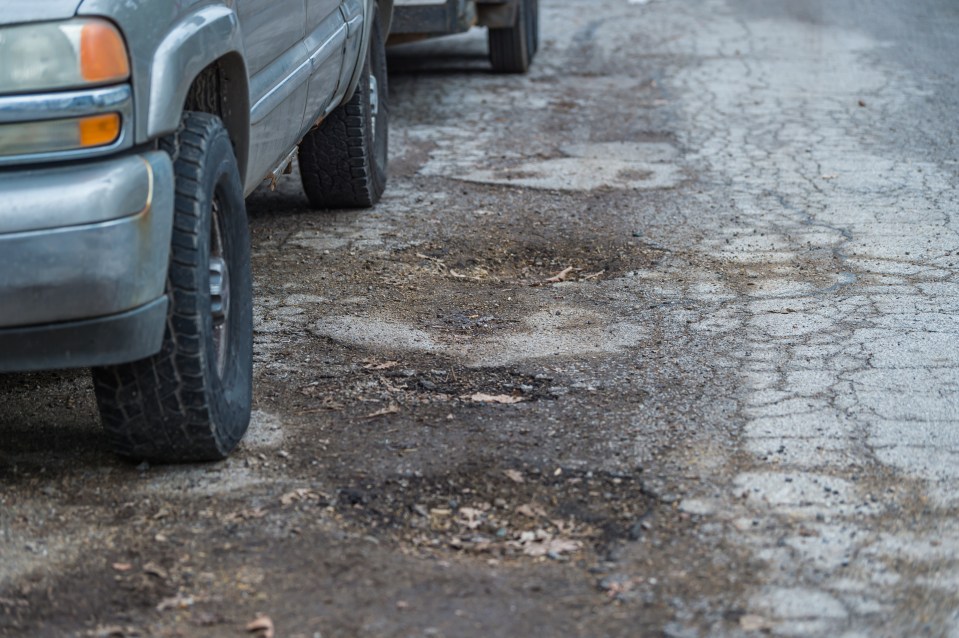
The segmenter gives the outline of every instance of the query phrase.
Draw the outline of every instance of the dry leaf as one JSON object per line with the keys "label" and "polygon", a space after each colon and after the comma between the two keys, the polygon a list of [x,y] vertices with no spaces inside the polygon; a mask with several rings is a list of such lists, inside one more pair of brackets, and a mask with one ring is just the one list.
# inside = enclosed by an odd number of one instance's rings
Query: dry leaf
{"label": "dry leaf", "polygon": [[582,543],[579,541],[562,538],[556,538],[547,543],[548,546],[547,553],[558,555],[566,553],[573,553],[582,550]]}
{"label": "dry leaf", "polygon": [[457,523],[470,529],[475,529],[479,527],[482,521],[483,512],[478,509],[470,507],[459,507],[458,514],[463,518],[457,519]]}
{"label": "dry leaf", "polygon": [[285,506],[291,505],[292,503],[317,497],[317,493],[307,488],[298,488],[284,494],[280,498],[281,504]]}
{"label": "dry leaf", "polygon": [[526,504],[516,507],[514,511],[518,514],[530,518],[544,517],[548,514],[541,506],[533,504]]}
{"label": "dry leaf", "polygon": [[525,479],[522,473],[516,470],[512,469],[508,469],[503,472],[507,478],[516,483],[524,483]]}
{"label": "dry leaf", "polygon": [[131,626],[109,625],[98,625],[95,629],[89,630],[82,635],[88,638],[124,638],[144,635],[139,630]]}
{"label": "dry leaf", "polygon": [[472,400],[473,402],[507,404],[515,404],[523,401],[522,397],[500,394],[502,395],[493,395],[482,393],[475,393],[472,395],[464,395],[460,398]]}
{"label": "dry leaf", "polygon": [[400,408],[396,403],[391,403],[390,405],[382,409],[369,414],[363,418],[370,419],[400,412]]}
{"label": "dry leaf", "polygon": [[363,366],[363,369],[368,370],[377,371],[390,369],[400,364],[396,361],[385,361],[387,362],[375,363],[369,363]]}
{"label": "dry leaf", "polygon": [[571,553],[579,551],[582,547],[582,543],[578,541],[560,538],[546,539],[542,542],[529,542],[523,543],[523,554],[534,557],[549,555],[557,556],[566,553]]}
{"label": "dry leaf", "polygon": [[168,578],[168,574],[167,570],[153,562],[149,562],[144,564],[142,569],[145,573],[156,576],[162,579]]}
{"label": "dry leaf", "polygon": [[181,594],[177,594],[177,595],[161,600],[156,607],[157,612],[161,612],[170,609],[185,609],[194,605],[195,601],[194,597]]}
{"label": "dry leaf", "polygon": [[229,523],[237,523],[242,521],[262,518],[267,516],[268,512],[261,508],[251,508],[230,513],[223,517],[223,521]]}
{"label": "dry leaf", "polygon": [[430,525],[433,530],[442,531],[449,529],[452,510],[443,508],[434,508],[429,511]]}
{"label": "dry leaf", "polygon": [[741,629],[745,631],[764,631],[772,629],[772,625],[768,620],[761,616],[753,614],[747,614],[740,617],[739,621]]}
{"label": "dry leaf", "polygon": [[443,265],[443,260],[420,253],[416,253],[416,256],[421,259],[423,259],[439,264]]}
{"label": "dry leaf", "polygon": [[259,638],[274,638],[275,633],[273,621],[267,615],[260,615],[252,621],[246,625],[247,632],[262,632]]}

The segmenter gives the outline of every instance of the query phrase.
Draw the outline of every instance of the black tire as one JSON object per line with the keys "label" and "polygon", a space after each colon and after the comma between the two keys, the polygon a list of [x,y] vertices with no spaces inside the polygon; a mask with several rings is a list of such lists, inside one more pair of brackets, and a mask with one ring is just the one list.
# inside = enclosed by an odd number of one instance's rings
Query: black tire
{"label": "black tire", "polygon": [[488,39],[490,62],[494,71],[500,73],[526,73],[538,48],[539,35],[538,0],[519,0],[514,25],[506,28],[489,28]]}
{"label": "black tire", "polygon": [[162,349],[156,356],[131,363],[94,369],[93,378],[101,418],[115,452],[130,459],[157,462],[186,462],[224,459],[243,437],[249,423],[252,391],[252,299],[249,238],[243,190],[231,142],[219,118],[208,114],[187,112],[177,133],[161,145],[174,159],[175,189],[174,223],[167,286],[170,305]]}
{"label": "black tire", "polygon": [[538,51],[539,39],[539,21],[538,0],[526,0],[531,6],[529,14],[531,18],[528,26],[530,35],[530,41],[532,44],[530,52],[530,64]]}
{"label": "black tire", "polygon": [[331,113],[318,127],[309,132],[299,144],[298,156],[302,185],[313,209],[347,208],[367,208],[377,203],[385,189],[387,177],[388,149],[388,88],[385,43],[378,11],[375,11],[367,56],[357,88],[351,99]]}

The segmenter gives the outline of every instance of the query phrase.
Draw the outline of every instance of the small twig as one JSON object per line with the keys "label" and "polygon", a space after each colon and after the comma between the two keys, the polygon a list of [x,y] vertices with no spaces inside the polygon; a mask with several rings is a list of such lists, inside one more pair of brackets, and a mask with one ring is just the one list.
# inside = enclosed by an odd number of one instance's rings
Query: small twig
{"label": "small twig", "polygon": [[564,269],[560,272],[544,281],[532,284],[535,286],[558,283],[566,281],[570,273],[582,271],[579,269],[571,266]]}
{"label": "small twig", "polygon": [[448,269],[448,274],[455,278],[460,279],[464,279],[474,281],[483,281],[482,277],[465,275],[458,273],[452,269]]}
{"label": "small twig", "polygon": [[400,412],[400,407],[395,403],[390,403],[387,407],[376,411],[363,417],[365,419],[370,419]]}

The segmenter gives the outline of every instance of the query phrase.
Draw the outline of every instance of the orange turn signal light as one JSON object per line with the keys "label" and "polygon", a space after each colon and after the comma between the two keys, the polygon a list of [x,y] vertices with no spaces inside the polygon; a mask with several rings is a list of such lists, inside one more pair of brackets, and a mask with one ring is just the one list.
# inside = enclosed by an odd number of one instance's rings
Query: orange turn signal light
{"label": "orange turn signal light", "polygon": [[109,23],[104,21],[91,21],[84,25],[81,31],[80,44],[80,65],[83,78],[87,81],[93,83],[102,83],[123,81],[129,77],[130,71],[126,48],[121,35],[117,29]]}
{"label": "orange turn signal light", "polygon": [[78,120],[77,124],[79,135],[80,146],[84,148],[107,145],[115,141],[120,136],[120,116],[115,113],[86,117]]}

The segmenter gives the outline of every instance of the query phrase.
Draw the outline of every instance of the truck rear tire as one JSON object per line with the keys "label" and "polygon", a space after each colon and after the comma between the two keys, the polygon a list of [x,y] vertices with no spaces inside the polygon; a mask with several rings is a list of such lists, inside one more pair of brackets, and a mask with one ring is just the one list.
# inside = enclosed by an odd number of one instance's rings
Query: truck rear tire
{"label": "truck rear tire", "polygon": [[369,47],[359,83],[352,98],[334,111],[316,128],[309,132],[300,143],[298,156],[302,185],[312,208],[319,209],[371,207],[378,202],[385,188],[387,177],[388,149],[388,90],[385,45],[378,9],[374,15]]}
{"label": "truck rear tire", "polygon": [[186,462],[224,459],[241,439],[249,424],[252,392],[252,296],[249,236],[242,184],[230,139],[219,118],[205,113],[187,112],[177,133],[160,145],[173,157],[175,181],[175,214],[167,288],[170,304],[162,349],[157,355],[132,363],[93,369],[94,386],[102,421],[116,453],[129,459],[157,462]]}
{"label": "truck rear tire", "polygon": [[526,73],[538,48],[539,33],[538,14],[538,0],[519,0],[514,25],[506,28],[489,28],[488,33],[489,56],[493,70],[499,73]]}

